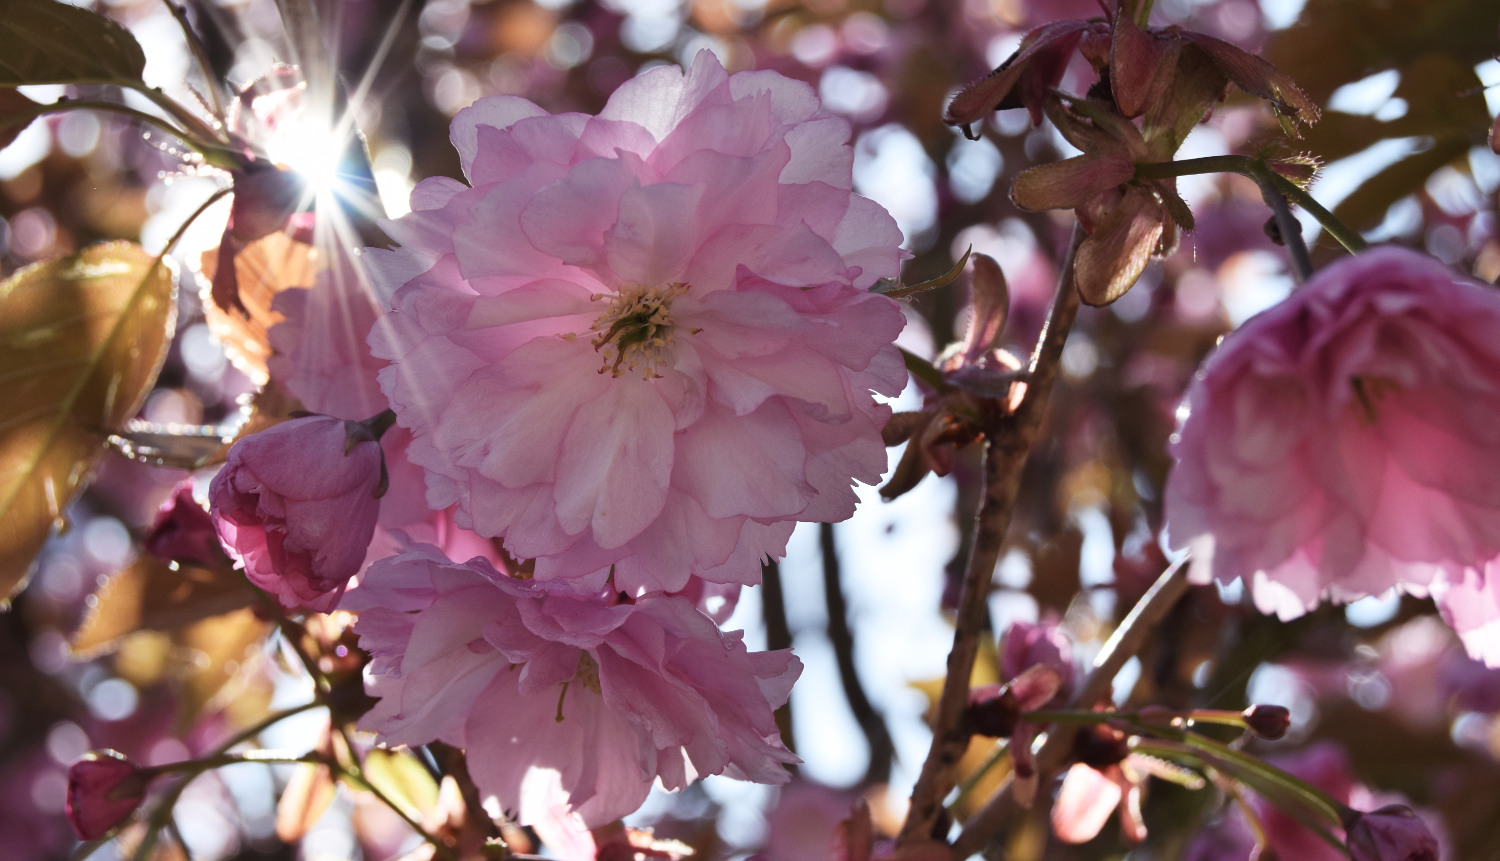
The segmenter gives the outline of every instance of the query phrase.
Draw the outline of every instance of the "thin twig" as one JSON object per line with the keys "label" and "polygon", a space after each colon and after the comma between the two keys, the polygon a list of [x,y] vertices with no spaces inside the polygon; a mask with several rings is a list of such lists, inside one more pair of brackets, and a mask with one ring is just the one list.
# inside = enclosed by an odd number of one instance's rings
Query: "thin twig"
{"label": "thin twig", "polygon": [[[792,648],[793,640],[788,621],[779,564],[773,559],[765,562],[762,567],[762,614],[767,633],[767,650],[774,651]],[[775,717],[783,744],[791,752],[796,753],[792,716],[792,707],[790,699],[782,707],[776,710]]]}
{"label": "thin twig", "polygon": [[1075,226],[1049,317],[1031,361],[1024,399],[1013,414],[998,414],[987,422],[983,497],[976,519],[974,539],[962,584],[946,678],[935,712],[932,744],[912,793],[909,814],[897,842],[902,845],[943,837],[932,832],[942,816],[944,799],[955,786],[957,763],[967,748],[969,734],[961,725],[982,630],[990,584],[1010,524],[1025,462],[1038,432],[1057,372],[1062,351],[1081,303],[1074,278],[1074,260],[1083,236],[1082,227]]}
{"label": "thin twig", "polygon": [[820,522],[819,530],[825,600],[828,616],[828,635],[834,650],[842,688],[853,715],[867,742],[869,757],[864,783],[872,785],[885,783],[889,780],[894,758],[893,740],[883,717],[870,701],[862,685],[854,660],[854,636],[848,621],[848,610],[841,582],[841,568],[834,539],[834,524]]}
{"label": "thin twig", "polygon": [[218,121],[222,122],[226,119],[227,113],[220,89],[220,83],[208,58],[205,47],[188,19],[185,7],[171,0],[163,0],[183,32],[185,41],[204,79],[204,84],[209,96],[213,113]]}

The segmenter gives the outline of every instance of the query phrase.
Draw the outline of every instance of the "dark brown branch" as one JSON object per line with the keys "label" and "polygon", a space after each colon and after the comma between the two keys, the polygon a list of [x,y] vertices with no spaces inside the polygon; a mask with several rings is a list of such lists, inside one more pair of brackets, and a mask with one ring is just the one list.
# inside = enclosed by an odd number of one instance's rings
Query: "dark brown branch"
{"label": "dark brown branch", "polygon": [[910,811],[897,842],[907,845],[946,836],[932,833],[942,817],[944,797],[955,787],[957,763],[967,748],[969,733],[961,726],[991,582],[1010,523],[1025,462],[1040,428],[1052,386],[1056,380],[1061,354],[1080,304],[1074,277],[1074,259],[1084,234],[1075,226],[1050,314],[1031,361],[1025,395],[1015,413],[1006,414],[994,403],[994,416],[987,421],[983,500],[976,518],[975,538],[963,582],[944,687],[935,711],[933,742],[912,793]]}
{"label": "dark brown branch", "polygon": [[[792,638],[787,619],[784,595],[778,563],[772,559],[762,566],[762,614],[767,633],[767,648],[772,651],[791,648]],[[791,703],[789,699],[786,704],[775,712],[775,718],[784,744],[789,751],[796,752],[792,721]]]}
{"label": "dark brown branch", "polygon": [[864,779],[865,784],[882,784],[889,781],[894,755],[893,741],[884,719],[869,700],[858,675],[854,660],[854,638],[849,624],[847,605],[841,583],[841,567],[834,541],[834,526],[830,523],[820,523],[819,530],[825,600],[828,616],[828,633],[835,655],[844,694],[856,721],[865,737],[869,751],[869,760]]}

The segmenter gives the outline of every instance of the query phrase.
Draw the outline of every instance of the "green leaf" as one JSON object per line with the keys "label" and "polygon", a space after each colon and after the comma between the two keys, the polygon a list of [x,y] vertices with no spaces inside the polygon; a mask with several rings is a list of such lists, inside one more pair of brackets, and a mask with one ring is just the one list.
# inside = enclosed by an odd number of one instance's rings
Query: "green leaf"
{"label": "green leaf", "polygon": [[70,500],[82,488],[105,447],[105,439],[135,413],[156,379],[174,328],[176,276],[172,268],[132,243],[116,242],[93,246],[75,255],[25,268],[0,284],[0,598],[13,594],[25,579],[33,561]]}
{"label": "green leaf", "polygon": [[5,0],[4,14],[0,16],[0,85],[9,86],[36,84],[103,83],[141,82],[146,59],[141,46],[127,30],[107,17],[92,11],[52,0]]}

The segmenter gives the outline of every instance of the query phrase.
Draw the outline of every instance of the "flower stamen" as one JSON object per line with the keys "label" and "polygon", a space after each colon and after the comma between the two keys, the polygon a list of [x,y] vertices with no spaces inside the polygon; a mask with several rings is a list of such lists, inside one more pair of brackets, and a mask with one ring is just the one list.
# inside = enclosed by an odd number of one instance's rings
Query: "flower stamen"
{"label": "flower stamen", "polygon": [[594,322],[592,330],[600,334],[590,342],[605,361],[598,373],[610,372],[616,379],[625,371],[640,372],[645,380],[661,377],[660,369],[669,362],[674,322],[670,311],[672,300],[689,289],[687,283],[673,282],[663,287],[651,287],[643,285],[626,285],[611,297],[607,294],[597,294],[596,299],[610,298],[610,305]]}

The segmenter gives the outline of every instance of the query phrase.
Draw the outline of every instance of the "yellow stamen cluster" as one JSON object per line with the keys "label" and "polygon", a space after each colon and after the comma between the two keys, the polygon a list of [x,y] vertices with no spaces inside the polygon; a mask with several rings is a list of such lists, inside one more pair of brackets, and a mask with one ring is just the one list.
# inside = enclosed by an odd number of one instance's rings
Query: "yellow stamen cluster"
{"label": "yellow stamen cluster", "polygon": [[609,306],[594,322],[592,330],[598,334],[591,342],[604,361],[599,373],[609,372],[617,378],[626,372],[639,372],[644,380],[661,377],[660,370],[670,362],[670,349],[674,324],[671,314],[671,301],[688,290],[690,285],[673,281],[664,287],[652,287],[644,285],[627,285],[614,294],[595,294],[594,300],[609,299]]}

